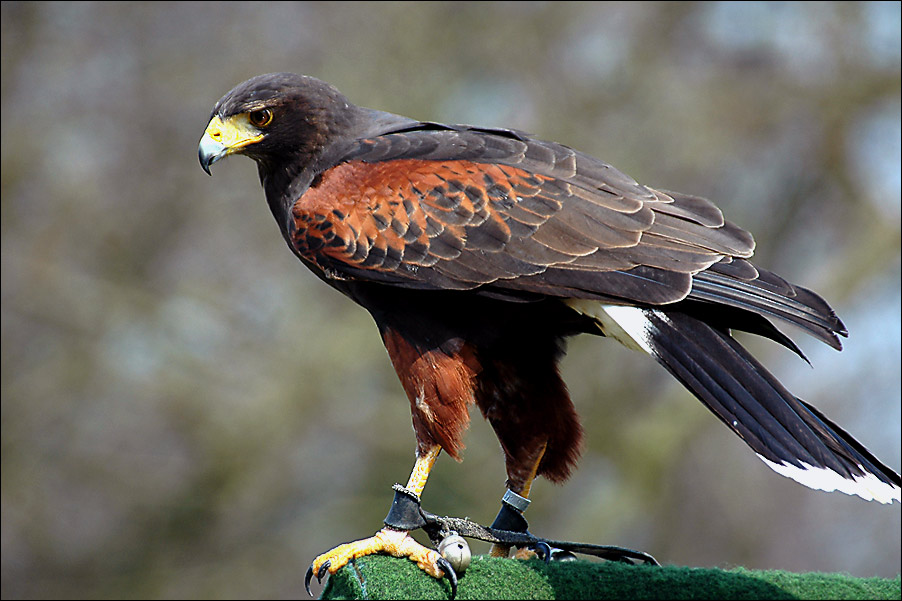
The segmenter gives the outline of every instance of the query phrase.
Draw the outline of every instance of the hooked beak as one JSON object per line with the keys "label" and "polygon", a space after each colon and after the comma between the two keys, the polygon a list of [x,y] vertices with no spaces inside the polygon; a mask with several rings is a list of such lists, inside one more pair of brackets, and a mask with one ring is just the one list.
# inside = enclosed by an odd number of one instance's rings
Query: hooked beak
{"label": "hooked beak", "polygon": [[201,166],[207,174],[211,176],[210,165],[231,154],[239,152],[245,147],[260,141],[263,137],[263,133],[248,122],[246,113],[230,117],[224,121],[218,116],[212,117],[199,143],[198,150],[198,157]]}
{"label": "hooked beak", "polygon": [[212,175],[210,168],[211,165],[228,154],[228,147],[206,135],[201,139],[198,149],[198,157],[201,166],[208,175]]}

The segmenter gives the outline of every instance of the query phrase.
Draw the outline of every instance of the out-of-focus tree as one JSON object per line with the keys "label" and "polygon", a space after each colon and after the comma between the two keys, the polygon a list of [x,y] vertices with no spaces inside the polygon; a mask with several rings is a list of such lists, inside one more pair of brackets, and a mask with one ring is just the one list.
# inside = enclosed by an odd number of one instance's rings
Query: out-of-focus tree
{"label": "out-of-focus tree", "polygon": [[[2,597],[298,597],[307,562],[336,543],[377,529],[390,503],[390,483],[406,478],[414,449],[407,405],[369,316],[311,277],[284,246],[265,206],[252,162],[233,158],[207,178],[196,164],[196,143],[214,101],[235,84],[257,73],[287,69],[331,81],[357,103],[423,119],[514,127],[579,148],[614,164],[644,183],[710,197],[759,240],[755,261],[821,293],[836,306],[852,334],[842,354],[802,340],[814,370],[773,345],[751,345],[792,389],[843,424],[892,467],[900,463],[900,3],[454,3],[146,4],[2,3]],[[577,340],[563,367],[589,436],[580,469],[565,487],[538,484],[529,518],[537,534],[647,549],[667,563],[850,572],[861,576],[899,574],[900,510],[843,496],[816,493],[773,474],[654,364],[602,340]],[[496,440],[478,415],[474,419],[463,465],[442,458],[423,499],[432,511],[491,520],[503,489],[503,467]]]}

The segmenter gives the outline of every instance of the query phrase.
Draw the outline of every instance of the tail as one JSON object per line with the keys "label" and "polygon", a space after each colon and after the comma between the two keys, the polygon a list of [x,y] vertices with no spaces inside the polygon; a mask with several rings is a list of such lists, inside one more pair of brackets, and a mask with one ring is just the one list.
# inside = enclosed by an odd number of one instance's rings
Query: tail
{"label": "tail", "polygon": [[723,328],[712,326],[696,316],[680,311],[596,304],[590,313],[585,305],[574,308],[595,318],[604,333],[629,346],[649,353],[754,450],[761,459],[775,471],[813,489],[828,491],[838,491],[883,503],[900,502],[900,476],[881,462],[855,439],[812,406],[791,394]]}

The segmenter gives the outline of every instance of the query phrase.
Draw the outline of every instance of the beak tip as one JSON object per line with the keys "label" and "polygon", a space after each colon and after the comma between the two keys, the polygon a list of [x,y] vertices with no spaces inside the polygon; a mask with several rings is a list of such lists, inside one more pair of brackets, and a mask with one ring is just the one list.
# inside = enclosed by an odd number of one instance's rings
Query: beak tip
{"label": "beak tip", "polygon": [[201,145],[198,152],[198,159],[201,167],[208,175],[212,176],[210,167],[219,157],[215,154],[209,152]]}
{"label": "beak tip", "polygon": [[200,142],[198,148],[198,159],[201,166],[208,175],[212,175],[210,166],[228,154],[230,149],[218,141],[213,139],[205,133]]}

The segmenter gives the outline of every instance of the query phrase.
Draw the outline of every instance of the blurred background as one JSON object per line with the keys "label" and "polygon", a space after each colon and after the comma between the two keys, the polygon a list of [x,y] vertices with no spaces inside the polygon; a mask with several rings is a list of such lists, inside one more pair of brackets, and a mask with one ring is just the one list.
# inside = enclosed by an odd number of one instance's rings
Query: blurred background
{"label": "blurred background", "polygon": [[[744,339],[789,388],[839,422],[896,471],[900,465],[900,3],[289,3],[2,3],[2,598],[303,598],[303,573],[316,554],[379,529],[392,499],[391,483],[405,482],[415,456],[409,409],[369,315],[310,275],[285,246],[267,209],[252,161],[238,157],[216,165],[210,179],[197,164],[196,146],[214,102],[237,83],[263,72],[295,71],[332,82],[356,103],[421,119],[519,128],[599,156],[646,184],[707,196],[758,239],[756,262],[826,296],[852,332],[842,354],[795,333],[814,368],[774,344]],[[575,339],[562,367],[588,434],[580,469],[564,487],[538,482],[528,517],[537,535],[644,549],[667,564],[843,572],[894,577],[900,572],[900,508],[810,490],[775,474],[653,362],[606,340]],[[441,457],[423,497],[428,510],[491,522],[504,489],[503,463],[496,439],[480,416],[474,414],[463,464]]]}

